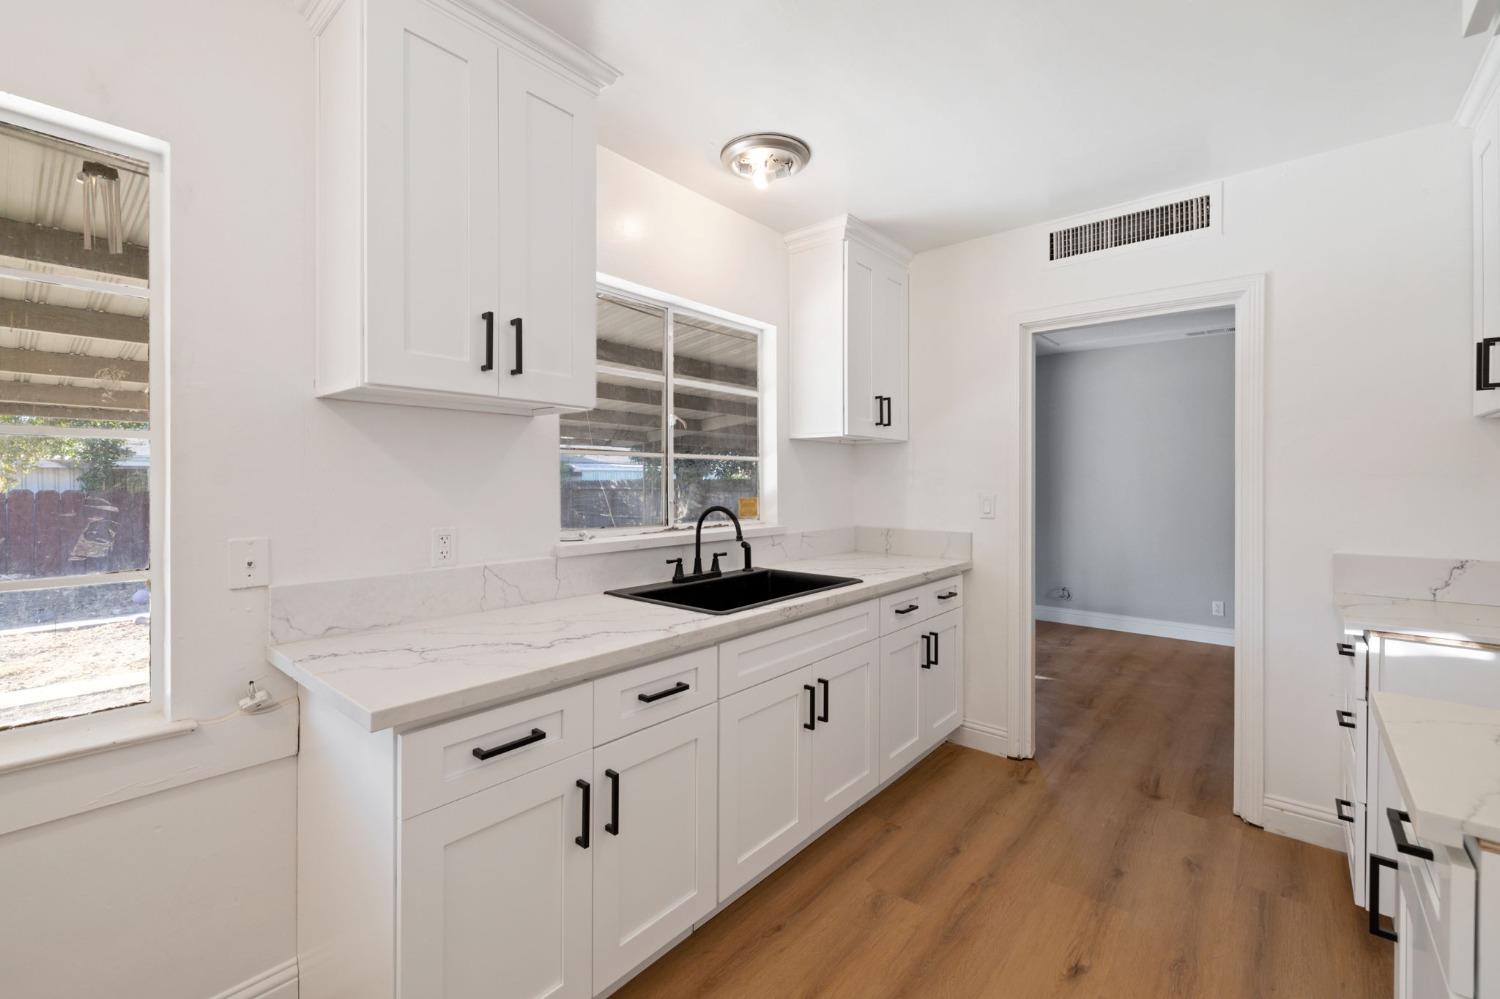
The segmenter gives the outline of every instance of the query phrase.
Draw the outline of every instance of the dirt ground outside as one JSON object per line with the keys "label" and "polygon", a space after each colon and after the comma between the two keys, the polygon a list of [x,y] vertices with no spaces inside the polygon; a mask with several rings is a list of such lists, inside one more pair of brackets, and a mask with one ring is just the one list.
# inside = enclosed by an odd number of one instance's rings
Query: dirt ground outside
{"label": "dirt ground outside", "polygon": [[0,729],[142,702],[149,699],[150,627],[146,614],[94,623],[0,632]]}

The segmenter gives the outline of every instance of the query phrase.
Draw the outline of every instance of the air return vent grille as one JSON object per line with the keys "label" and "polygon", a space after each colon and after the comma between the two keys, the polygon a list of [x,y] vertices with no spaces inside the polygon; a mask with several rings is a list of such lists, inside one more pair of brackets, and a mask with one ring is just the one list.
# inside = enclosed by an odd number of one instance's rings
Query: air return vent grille
{"label": "air return vent grille", "polygon": [[1055,231],[1049,234],[1049,260],[1057,261],[1085,254],[1207,228],[1212,225],[1210,195],[1204,194],[1167,204],[1131,212]]}

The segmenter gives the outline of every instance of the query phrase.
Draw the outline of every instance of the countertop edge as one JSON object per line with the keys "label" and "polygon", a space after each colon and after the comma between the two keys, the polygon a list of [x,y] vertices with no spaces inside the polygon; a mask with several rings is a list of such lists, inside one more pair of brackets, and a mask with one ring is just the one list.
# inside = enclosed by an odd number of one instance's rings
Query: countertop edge
{"label": "countertop edge", "polygon": [[[1393,752],[1387,754],[1391,761],[1395,777],[1411,818],[1411,824],[1418,837],[1430,843],[1436,843],[1462,850],[1466,836],[1492,840],[1500,836],[1500,830],[1485,824],[1482,828],[1471,828],[1469,820],[1426,810],[1414,803],[1416,799],[1399,759]],[[1371,700],[1379,733],[1389,746],[1392,741],[1381,705],[1389,692],[1375,691]],[[1376,821],[1385,821],[1385,816],[1378,816]],[[1415,697],[1419,695],[1396,695],[1406,697]]]}
{"label": "countertop edge", "polygon": [[602,652],[530,674],[508,677],[458,691],[448,692],[370,713],[316,676],[305,672],[277,646],[268,646],[267,660],[305,690],[331,705],[366,731],[406,731],[590,681],[657,660],[716,645],[739,636],[765,630],[889,595],[912,586],[971,571],[973,559],[954,559],[941,566],[912,572],[896,579],[828,591],[777,604],[751,612],[750,616],[704,615],[705,625],[685,635],[650,639],[635,646]]}

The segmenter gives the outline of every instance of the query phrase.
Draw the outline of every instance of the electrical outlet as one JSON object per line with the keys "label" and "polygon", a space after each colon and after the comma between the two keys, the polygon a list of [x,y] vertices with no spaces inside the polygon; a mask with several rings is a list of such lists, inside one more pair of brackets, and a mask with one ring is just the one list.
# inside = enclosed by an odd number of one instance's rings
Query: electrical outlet
{"label": "electrical outlet", "polygon": [[980,494],[980,511],[979,515],[981,519],[995,519],[997,506],[997,494]]}
{"label": "electrical outlet", "polygon": [[239,589],[269,586],[269,538],[234,538],[228,540],[229,570],[229,589]]}
{"label": "electrical outlet", "polygon": [[1222,601],[1213,601],[1211,604],[1211,614],[1215,617],[1223,617],[1225,614],[1225,603]]}
{"label": "electrical outlet", "polygon": [[456,554],[456,528],[434,528],[432,533],[431,564],[435,566],[450,564],[454,561]]}

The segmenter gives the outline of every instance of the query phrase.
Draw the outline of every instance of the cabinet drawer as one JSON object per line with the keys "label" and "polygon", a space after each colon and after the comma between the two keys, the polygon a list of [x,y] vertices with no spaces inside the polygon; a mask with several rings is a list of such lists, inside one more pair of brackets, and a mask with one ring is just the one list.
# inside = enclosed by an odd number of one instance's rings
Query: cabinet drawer
{"label": "cabinet drawer", "polygon": [[732,640],[719,646],[719,695],[723,697],[875,639],[879,633],[877,624],[878,604],[872,600]]}
{"label": "cabinet drawer", "polygon": [[599,745],[714,702],[717,698],[718,664],[717,649],[710,647],[597,679],[593,683],[594,723],[594,744]]}
{"label": "cabinet drawer", "polygon": [[[591,684],[583,684],[402,734],[399,738],[399,795],[402,818],[408,818],[593,747]],[[502,751],[481,760],[474,751],[490,753],[497,749]]]}
{"label": "cabinet drawer", "polygon": [[925,585],[929,600],[928,606],[932,615],[961,608],[964,603],[963,577],[959,575]]}
{"label": "cabinet drawer", "polygon": [[1341,635],[1336,646],[1342,686],[1347,701],[1365,702],[1367,698],[1368,662],[1368,647],[1362,635]]}
{"label": "cabinet drawer", "polygon": [[963,603],[962,576],[953,576],[939,581],[921,584],[882,598],[880,604],[881,634],[885,635],[927,620],[937,614],[962,607]]}
{"label": "cabinet drawer", "polygon": [[1393,853],[1399,863],[1398,880],[1402,903],[1416,912],[1430,934],[1434,952],[1449,990],[1460,996],[1474,996],[1475,945],[1477,916],[1476,879],[1473,865],[1465,850],[1437,844],[1426,844],[1417,838],[1409,822],[1400,823],[1399,817],[1386,813],[1378,819],[1391,824],[1394,836],[1397,824],[1403,827],[1405,836],[1415,849],[1431,851],[1432,859],[1403,852]]}
{"label": "cabinet drawer", "polygon": [[1367,806],[1356,799],[1357,793],[1353,787],[1349,773],[1342,774],[1340,796],[1334,803],[1335,813],[1343,830],[1346,856],[1351,882],[1352,893],[1355,904],[1363,907],[1366,903],[1368,857],[1366,843],[1366,824]]}
{"label": "cabinet drawer", "polygon": [[1368,800],[1367,783],[1367,755],[1366,728],[1368,717],[1368,708],[1365,702],[1346,700],[1344,708],[1337,711],[1332,722],[1338,726],[1344,779],[1352,784],[1350,800],[1364,802]]}

